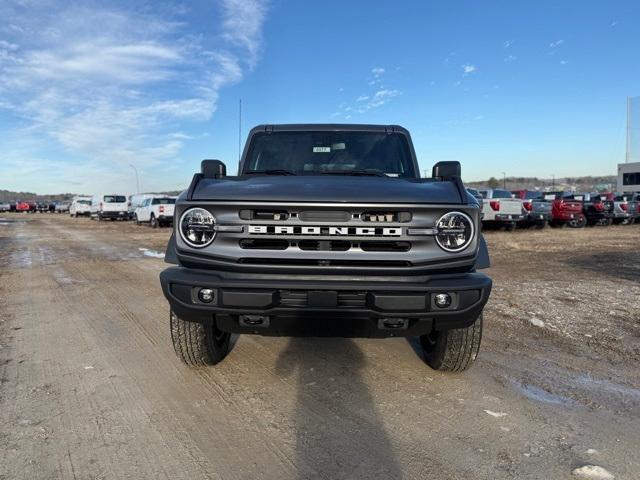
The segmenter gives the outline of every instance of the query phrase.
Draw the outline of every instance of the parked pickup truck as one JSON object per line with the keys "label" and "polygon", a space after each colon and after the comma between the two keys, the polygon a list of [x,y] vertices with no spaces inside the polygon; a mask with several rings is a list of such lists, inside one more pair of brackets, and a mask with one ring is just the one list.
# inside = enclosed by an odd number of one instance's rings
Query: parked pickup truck
{"label": "parked pickup truck", "polygon": [[518,198],[513,198],[510,191],[499,189],[489,189],[487,190],[480,190],[483,200],[483,217],[482,219],[483,225],[490,226],[503,227],[508,230],[514,230],[517,223],[522,221],[526,218],[523,212],[523,202]]}
{"label": "parked pickup truck", "polygon": [[604,201],[613,202],[613,223],[618,224],[626,225],[635,223],[638,209],[638,204],[633,194],[605,193],[600,195]]}
{"label": "parked pickup truck", "polygon": [[586,225],[600,225],[607,226],[612,224],[613,220],[613,202],[609,201],[603,200],[600,194],[596,193],[578,193],[574,194],[570,194],[565,198],[580,202],[582,206],[582,211],[586,220]]}
{"label": "parked pickup truck", "polygon": [[586,217],[583,213],[582,203],[580,201],[572,200],[568,197],[573,194],[570,192],[557,191],[555,192],[546,192],[542,195],[544,199],[551,202],[552,206],[552,218],[550,224],[553,227],[563,227],[567,225],[573,228],[583,228],[587,222]]}
{"label": "parked pickup truck", "polygon": [[137,225],[139,225],[144,222],[148,222],[152,228],[156,228],[160,226],[173,225],[174,207],[176,199],[172,197],[160,196],[162,197],[147,198],[135,209],[134,218]]}
{"label": "parked pickup truck", "polygon": [[544,198],[542,192],[523,190],[512,190],[511,192],[515,198],[521,198],[525,215],[525,219],[521,223],[522,226],[527,227],[533,227],[538,229],[542,229],[552,220],[552,203]]}
{"label": "parked pickup truck", "polygon": [[19,201],[16,204],[16,212],[27,212],[27,213],[36,211],[37,207],[35,202],[31,202]]}
{"label": "parked pickup truck", "polygon": [[491,292],[491,279],[478,271],[489,266],[488,250],[480,231],[479,203],[463,188],[459,162],[439,162],[432,169],[432,178],[420,178],[418,164],[408,131],[398,126],[344,125],[268,125],[251,129],[236,176],[226,176],[226,166],[218,160],[205,160],[186,192],[180,195],[175,206],[174,230],[164,260],[175,265],[159,275],[163,292],[169,303],[171,337],[177,356],[189,365],[212,365],[227,355],[231,333],[298,336],[419,337],[426,362],[435,370],[463,371],[475,361],[480,345],[483,309]]}

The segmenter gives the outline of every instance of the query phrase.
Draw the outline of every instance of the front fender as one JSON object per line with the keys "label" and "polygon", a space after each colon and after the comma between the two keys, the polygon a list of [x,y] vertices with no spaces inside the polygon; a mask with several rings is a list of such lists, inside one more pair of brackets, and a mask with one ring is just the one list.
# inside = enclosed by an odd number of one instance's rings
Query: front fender
{"label": "front fender", "polygon": [[480,234],[479,239],[479,246],[478,255],[476,261],[475,268],[476,270],[490,268],[490,261],[488,249],[486,242],[482,234]]}
{"label": "front fender", "polygon": [[176,251],[175,231],[171,236],[167,245],[164,260],[167,263],[178,265],[179,263]]}

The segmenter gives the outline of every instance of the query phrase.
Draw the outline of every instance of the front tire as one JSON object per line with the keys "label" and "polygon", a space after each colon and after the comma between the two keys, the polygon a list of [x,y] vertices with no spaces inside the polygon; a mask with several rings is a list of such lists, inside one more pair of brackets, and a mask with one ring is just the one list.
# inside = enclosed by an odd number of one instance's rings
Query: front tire
{"label": "front tire", "polygon": [[470,326],[463,328],[438,331],[434,331],[429,334],[420,337],[420,341],[423,351],[425,361],[433,370],[452,372],[463,372],[472,366],[476,359],[479,351],[482,334],[482,314],[480,314]]}
{"label": "front tire", "polygon": [[150,218],[150,226],[155,229],[156,228],[158,228],[159,224],[155,216],[155,215],[152,214]]}
{"label": "front tire", "polygon": [[217,364],[225,358],[228,353],[230,344],[230,334],[222,331],[218,330],[213,320],[206,323],[189,322],[181,319],[172,311],[170,313],[170,325],[171,337],[175,352],[178,357],[181,361],[190,366],[208,366]]}

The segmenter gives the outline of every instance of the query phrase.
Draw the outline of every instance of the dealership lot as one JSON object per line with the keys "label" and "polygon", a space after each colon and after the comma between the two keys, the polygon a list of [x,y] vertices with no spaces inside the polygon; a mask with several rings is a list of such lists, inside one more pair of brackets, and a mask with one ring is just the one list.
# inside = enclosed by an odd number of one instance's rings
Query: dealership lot
{"label": "dealership lot", "polygon": [[432,372],[418,357],[416,345],[403,339],[300,339],[240,336],[228,358],[216,368],[188,369],[175,356],[169,340],[167,307],[157,277],[165,265],[160,258],[171,230],[142,228],[126,222],[98,222],[59,215],[11,214],[0,219],[0,452],[0,478],[266,478],[270,479],[309,478],[571,478],[571,470],[586,464],[600,465],[619,478],[638,478],[640,439],[640,225],[486,233],[493,264],[494,291],[485,313],[486,328],[478,364],[462,375]]}

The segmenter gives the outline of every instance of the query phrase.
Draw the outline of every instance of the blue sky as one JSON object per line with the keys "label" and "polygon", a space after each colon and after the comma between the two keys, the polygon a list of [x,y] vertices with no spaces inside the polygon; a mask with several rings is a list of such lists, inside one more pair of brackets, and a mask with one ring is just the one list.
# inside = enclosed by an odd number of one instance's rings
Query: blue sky
{"label": "blue sky", "polygon": [[140,171],[143,191],[184,188],[202,158],[221,158],[233,173],[237,162],[238,98],[243,99],[244,133],[254,124],[287,122],[398,123],[410,129],[423,170],[440,160],[460,160],[467,181],[506,175],[543,177],[614,173],[625,152],[625,97],[640,94],[639,2],[563,1],[487,1],[427,2],[228,0],[179,3],[143,2],[54,2],[47,0],[3,0],[0,11],[0,188],[44,193],[63,192],[134,191],[133,163]]}

